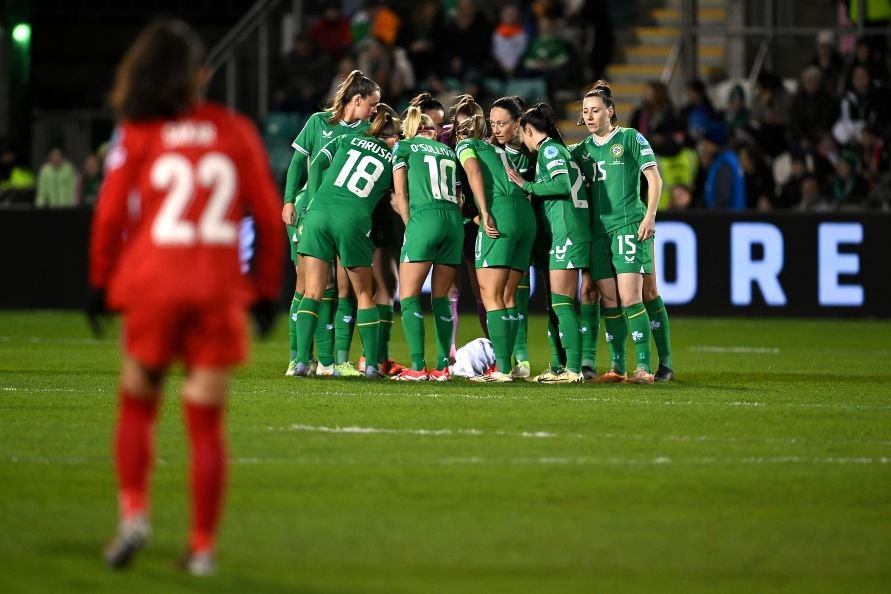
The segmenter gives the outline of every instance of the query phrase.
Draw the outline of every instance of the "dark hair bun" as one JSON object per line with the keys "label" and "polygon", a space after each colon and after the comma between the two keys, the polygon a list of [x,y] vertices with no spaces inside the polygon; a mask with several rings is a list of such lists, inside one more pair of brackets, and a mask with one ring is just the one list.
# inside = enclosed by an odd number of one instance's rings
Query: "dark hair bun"
{"label": "dark hair bun", "polygon": [[599,91],[608,96],[612,97],[612,92],[610,86],[608,82],[604,80],[599,80],[595,82],[591,90],[592,91]]}

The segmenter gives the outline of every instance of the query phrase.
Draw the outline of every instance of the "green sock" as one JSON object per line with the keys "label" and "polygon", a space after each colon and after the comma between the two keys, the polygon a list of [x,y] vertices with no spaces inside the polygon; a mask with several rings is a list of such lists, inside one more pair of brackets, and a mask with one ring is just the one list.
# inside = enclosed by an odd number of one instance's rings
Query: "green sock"
{"label": "green sock", "polygon": [[289,334],[290,355],[289,362],[296,360],[297,356],[298,345],[296,323],[297,325],[297,313],[300,303],[303,298],[303,294],[295,291],[290,307],[288,324]]}
{"label": "green sock", "polygon": [[517,362],[529,360],[528,347],[528,319],[530,291],[530,281],[528,271],[523,277],[520,282],[516,292],[516,311],[515,315],[518,319],[519,324],[516,338],[513,350],[514,357]]}
{"label": "green sock", "polygon": [[580,329],[582,337],[582,358],[581,363],[582,367],[588,367],[592,369],[596,369],[597,343],[598,339],[600,320],[600,307],[599,303],[591,304],[582,303],[580,307]]}
{"label": "green sock", "polygon": [[611,368],[621,374],[626,373],[626,345],[628,333],[628,329],[624,313],[622,307],[614,308],[603,308],[602,315],[604,322],[606,339],[610,354],[611,362]]}
{"label": "green sock", "polygon": [[658,352],[659,364],[671,368],[672,364],[669,318],[661,296],[657,296],[655,299],[644,304],[646,308],[650,321],[650,325],[652,333]]}
{"label": "green sock", "polygon": [[316,347],[318,354],[319,363],[326,366],[331,365],[334,361],[334,322],[333,317],[335,312],[336,288],[330,288],[325,290],[318,312],[319,316],[319,321],[314,335]]}
{"label": "green sock", "polygon": [[650,364],[650,347],[651,335],[650,320],[644,305],[640,302],[633,305],[625,307],[625,312],[627,317],[629,330],[634,344],[637,357],[637,368],[642,368],[649,373],[651,369]]}
{"label": "green sock", "polygon": [[548,306],[546,309],[548,318],[547,330],[548,334],[548,340],[551,352],[551,360],[550,365],[551,371],[556,371],[566,365],[566,353],[559,336],[559,321],[552,307]]}
{"label": "green sock", "polygon": [[451,301],[449,297],[432,298],[432,307],[436,334],[437,352],[437,356],[435,368],[439,370],[445,369],[449,363],[449,356],[454,322]]}
{"label": "green sock", "polygon": [[487,312],[486,316],[490,339],[492,343],[496,359],[496,366],[498,370],[503,373],[510,373],[511,369],[510,363],[511,355],[511,351],[509,345],[510,322],[507,308]]}
{"label": "green sock", "polygon": [[419,297],[406,297],[401,300],[401,319],[403,328],[409,348],[411,359],[411,366],[412,370],[419,371],[425,368],[424,352],[425,342],[425,326]]}
{"label": "green sock", "polygon": [[298,343],[297,354],[295,358],[299,362],[307,364],[310,362],[312,341],[311,338],[315,332],[319,317],[320,302],[315,300],[304,297],[301,301],[296,315],[297,321],[296,327]]}
{"label": "green sock", "polygon": [[357,310],[356,324],[362,342],[364,355],[366,359],[366,367],[377,367],[375,360],[379,351],[380,327],[380,317],[378,307]]}
{"label": "green sock", "polygon": [[350,348],[356,322],[357,308],[355,297],[350,296],[338,300],[334,323],[335,339],[336,363],[344,363],[349,361]]}
{"label": "green sock", "polygon": [[394,305],[377,304],[380,320],[380,334],[379,343],[378,362],[382,363],[390,358],[390,341],[394,319]]}
{"label": "green sock", "polygon": [[508,338],[509,352],[512,354],[516,353],[516,347],[517,337],[519,333],[519,317],[517,307],[512,307],[508,309],[509,324],[508,331]]}
{"label": "green sock", "polygon": [[551,297],[553,309],[558,319],[559,336],[565,349],[566,357],[566,368],[573,373],[581,373],[581,335],[579,329],[579,321],[575,310],[573,298],[565,295],[553,293]]}

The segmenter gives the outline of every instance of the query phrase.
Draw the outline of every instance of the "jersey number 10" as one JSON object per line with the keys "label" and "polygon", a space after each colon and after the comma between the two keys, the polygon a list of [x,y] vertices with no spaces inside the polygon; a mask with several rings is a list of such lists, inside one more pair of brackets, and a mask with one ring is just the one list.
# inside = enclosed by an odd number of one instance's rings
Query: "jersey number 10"
{"label": "jersey number 10", "polygon": [[437,167],[437,159],[431,155],[424,156],[424,162],[428,165],[431,184],[431,190],[433,198],[437,200],[446,200],[457,204],[456,175],[456,166],[455,162],[449,159],[440,159]]}

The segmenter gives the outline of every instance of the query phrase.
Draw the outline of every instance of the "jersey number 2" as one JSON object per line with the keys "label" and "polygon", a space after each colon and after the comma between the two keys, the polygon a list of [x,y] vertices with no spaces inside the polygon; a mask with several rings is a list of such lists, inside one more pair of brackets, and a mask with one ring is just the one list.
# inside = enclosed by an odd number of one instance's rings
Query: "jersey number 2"
{"label": "jersey number 2", "polygon": [[[205,155],[194,165],[183,155],[176,153],[167,153],[157,159],[152,166],[150,174],[151,185],[155,190],[167,192],[152,226],[152,238],[156,244],[186,246],[201,243],[217,245],[233,245],[237,242],[238,232],[234,222],[225,219],[234,198],[237,184],[237,172],[230,158],[222,153],[213,152]],[[197,224],[185,219],[184,215],[195,196],[196,185],[210,189],[210,196]]]}

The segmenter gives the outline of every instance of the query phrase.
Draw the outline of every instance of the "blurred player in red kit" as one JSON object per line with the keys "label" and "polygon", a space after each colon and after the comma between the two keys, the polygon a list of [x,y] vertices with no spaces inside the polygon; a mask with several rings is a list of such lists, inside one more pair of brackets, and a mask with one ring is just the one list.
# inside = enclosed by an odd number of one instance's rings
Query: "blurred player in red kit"
{"label": "blurred player in red kit", "polygon": [[[106,309],[123,312],[124,355],[119,384],[119,410],[114,445],[121,517],[118,534],[105,550],[105,563],[114,568],[125,567],[150,536],[148,482],[153,459],[153,432],[165,376],[175,359],[185,366],[182,396],[191,454],[191,527],[184,569],[198,576],[215,572],[214,539],[221,511],[227,463],[222,417],[232,368],[247,357],[246,312],[251,305],[261,334],[269,330],[275,313],[274,300],[279,294],[283,252],[280,240],[279,201],[260,140],[252,124],[242,116],[201,99],[211,72],[203,65],[204,46],[193,30],[182,21],[167,18],[154,21],[139,36],[120,62],[110,100],[119,122],[114,144],[106,160],[106,175],[93,221],[90,254],[91,295],[87,312],[96,330]],[[257,239],[253,275],[245,276],[240,269],[238,222],[248,213],[254,218]]]}

